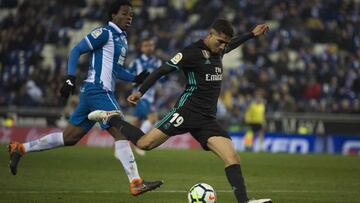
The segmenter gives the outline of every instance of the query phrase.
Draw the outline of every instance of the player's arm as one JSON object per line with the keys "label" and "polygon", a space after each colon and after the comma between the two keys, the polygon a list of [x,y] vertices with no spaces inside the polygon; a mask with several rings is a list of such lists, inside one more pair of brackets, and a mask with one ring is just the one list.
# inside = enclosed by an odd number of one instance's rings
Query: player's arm
{"label": "player's arm", "polygon": [[138,69],[138,65],[136,60],[133,60],[129,65],[128,69],[130,70],[128,71],[134,75],[135,75],[139,72],[136,70]]}
{"label": "player's arm", "polygon": [[61,97],[66,98],[68,98],[70,94],[74,94],[75,89],[76,77],[76,69],[78,61],[81,55],[99,48],[105,45],[109,38],[109,34],[108,31],[101,28],[98,28],[93,31],[80,41],[77,45],[73,47],[69,55],[68,64],[68,75],[63,85],[60,90]]}
{"label": "player's arm", "polygon": [[155,83],[158,80],[163,76],[168,74],[176,70],[172,67],[167,65],[166,63],[159,68],[153,71],[146,79],[141,86],[139,90],[139,91],[142,95],[146,93],[146,91],[152,87]]}
{"label": "player's arm", "polygon": [[249,32],[245,34],[240,36],[237,36],[233,38],[225,49],[225,53],[227,53],[231,51],[236,48],[242,44],[246,41],[253,38],[254,37],[255,37],[253,33],[251,32]]}
{"label": "player's arm", "polygon": [[171,58],[171,59],[163,64],[159,68],[152,72],[149,76],[144,82],[140,88],[139,91],[141,95],[145,94],[145,93],[150,87],[154,85],[154,83],[162,77],[176,70],[179,70],[187,66],[190,66],[192,59],[193,54],[191,54],[189,50],[184,49]]}
{"label": "player's arm", "polygon": [[[161,77],[159,81],[161,85],[162,84],[165,83],[168,79],[169,78],[165,75],[166,76]],[[163,64],[161,60],[159,58],[158,61],[156,63],[156,69],[160,68]]]}
{"label": "player's arm", "polygon": [[69,55],[68,64],[68,75],[63,85],[60,90],[61,97],[66,98],[68,98],[70,94],[74,94],[75,89],[76,75],[76,68],[80,55],[81,55],[90,51],[91,51],[91,49],[83,38],[77,45],[73,47]]}
{"label": "player's arm", "polygon": [[77,45],[73,47],[69,55],[68,64],[68,75],[70,76],[74,76],[75,78],[76,73],[76,69],[78,61],[78,60],[82,54],[86,53],[91,51],[91,49],[86,42],[85,39],[82,39]]}
{"label": "player's arm", "polygon": [[70,75],[75,76],[76,72],[77,63],[80,56],[80,55],[100,48],[106,44],[109,38],[109,32],[103,28],[99,28],[94,30],[83,38],[71,51],[69,56],[68,65],[68,75]]}
{"label": "player's arm", "polygon": [[143,83],[143,82],[149,74],[149,72],[145,71],[143,71],[139,74],[138,75],[134,75],[127,71],[124,67],[120,66],[119,66],[117,71],[116,74],[117,79],[118,79],[122,80],[136,83],[136,85]]}
{"label": "player's arm", "polygon": [[258,25],[250,32],[244,34],[240,36],[234,37],[230,42],[226,48],[225,51],[225,53],[227,53],[231,51],[236,48],[242,44],[246,41],[253,38],[263,34],[270,28],[265,24],[261,24],[259,25]]}
{"label": "player's arm", "polygon": [[126,70],[125,69],[124,67],[120,66],[118,66],[118,69],[116,73],[116,78],[121,80],[131,82],[135,82],[135,75],[132,74]]}
{"label": "player's arm", "polygon": [[141,97],[141,96],[145,94],[147,90],[151,88],[155,83],[158,80],[163,76],[168,74],[176,70],[178,70],[166,64],[164,64],[159,68],[153,71],[145,80],[138,91],[134,93],[128,97],[128,101],[133,104],[137,104],[136,103]]}
{"label": "player's arm", "polygon": [[130,95],[127,100],[132,104],[136,104],[137,102],[141,97],[141,96],[145,94],[147,90],[153,86],[157,80],[159,80],[161,77],[166,75],[176,70],[184,69],[184,68],[188,67],[192,67],[193,59],[194,54],[191,54],[191,50],[188,50],[186,47],[185,49],[178,53],[172,58],[168,61],[166,62],[148,76],[138,91]]}

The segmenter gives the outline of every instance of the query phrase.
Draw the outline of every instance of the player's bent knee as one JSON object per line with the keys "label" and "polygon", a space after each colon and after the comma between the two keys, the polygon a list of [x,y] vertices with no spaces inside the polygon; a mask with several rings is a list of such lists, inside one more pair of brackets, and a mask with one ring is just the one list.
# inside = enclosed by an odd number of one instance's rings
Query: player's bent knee
{"label": "player's bent knee", "polygon": [[143,150],[148,150],[149,146],[148,143],[145,142],[141,140],[139,140],[136,144],[137,147]]}
{"label": "player's bent knee", "polygon": [[76,144],[77,142],[77,140],[73,140],[69,139],[71,140],[65,140],[64,138],[64,145],[67,146],[72,146]]}
{"label": "player's bent knee", "polygon": [[88,132],[84,130],[84,129],[79,126],[74,126],[76,125],[69,124],[67,128],[65,129],[63,133],[63,137],[64,145],[67,146],[72,146],[74,145]]}
{"label": "player's bent knee", "polygon": [[72,146],[76,144],[77,144],[77,143],[80,139],[78,137],[70,136],[64,136],[64,145],[67,146]]}
{"label": "player's bent knee", "polygon": [[65,138],[64,136],[64,145],[67,146],[73,146],[79,141],[77,139],[71,138]]}
{"label": "player's bent knee", "polygon": [[148,141],[140,140],[139,140],[136,145],[137,147],[143,150],[147,150],[146,151],[153,149],[154,147],[152,143]]}

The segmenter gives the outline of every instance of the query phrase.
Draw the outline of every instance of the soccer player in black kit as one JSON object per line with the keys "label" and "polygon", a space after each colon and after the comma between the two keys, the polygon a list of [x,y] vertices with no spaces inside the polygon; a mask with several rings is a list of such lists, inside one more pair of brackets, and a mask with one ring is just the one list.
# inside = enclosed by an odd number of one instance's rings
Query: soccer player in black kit
{"label": "soccer player in black kit", "polygon": [[142,85],[139,90],[128,97],[129,102],[135,104],[156,81],[164,75],[177,70],[181,70],[185,75],[187,79],[186,87],[183,93],[169,113],[162,118],[149,133],[145,134],[139,129],[124,121],[120,112],[114,111],[94,111],[88,115],[90,120],[108,123],[111,126],[118,127],[125,136],[134,144],[141,149],[148,150],[155,148],[163,143],[172,136],[190,132],[193,137],[198,141],[205,150],[210,150],[223,160],[225,164],[225,172],[228,180],[233,189],[237,202],[242,203],[266,203],[273,202],[269,199],[249,200],[246,191],[245,182],[241,171],[239,155],[236,152],[229,135],[216,120],[217,103],[221,88],[223,67],[222,62],[223,55],[236,48],[244,42],[252,38],[262,35],[268,30],[268,26],[265,24],[258,25],[250,32],[238,37],[233,37],[234,33],[232,25],[226,20],[218,19],[212,25],[206,37],[186,47],[159,68],[149,75]]}

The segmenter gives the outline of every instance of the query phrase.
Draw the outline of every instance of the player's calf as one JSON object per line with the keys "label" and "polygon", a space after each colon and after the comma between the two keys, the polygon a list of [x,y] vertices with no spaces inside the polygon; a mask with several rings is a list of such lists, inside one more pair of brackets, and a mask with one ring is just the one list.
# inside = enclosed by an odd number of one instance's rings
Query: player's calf
{"label": "player's calf", "polygon": [[93,121],[102,122],[118,129],[123,135],[135,145],[137,145],[137,141],[144,135],[144,132],[143,132],[138,128],[125,121],[120,111],[111,111],[95,110],[88,115],[88,119]]}

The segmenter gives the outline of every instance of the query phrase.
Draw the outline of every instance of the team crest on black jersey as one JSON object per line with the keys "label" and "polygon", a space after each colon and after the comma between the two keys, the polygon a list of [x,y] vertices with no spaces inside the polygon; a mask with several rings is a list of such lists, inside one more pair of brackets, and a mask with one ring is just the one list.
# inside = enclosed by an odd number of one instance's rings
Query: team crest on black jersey
{"label": "team crest on black jersey", "polygon": [[205,50],[202,50],[202,53],[205,59],[209,59],[210,58],[210,54],[209,51]]}

